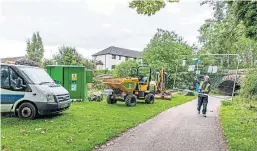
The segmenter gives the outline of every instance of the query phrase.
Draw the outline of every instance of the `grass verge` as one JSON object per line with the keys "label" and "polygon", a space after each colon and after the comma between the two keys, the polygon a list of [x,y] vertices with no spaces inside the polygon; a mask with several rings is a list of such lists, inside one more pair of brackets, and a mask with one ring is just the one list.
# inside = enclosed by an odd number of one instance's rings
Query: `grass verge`
{"label": "grass verge", "polygon": [[223,131],[225,136],[228,142],[229,148],[230,151],[256,151],[257,149],[257,102],[253,103],[243,103],[240,99],[236,99],[232,104],[225,101],[221,107],[221,110],[220,115]]}
{"label": "grass verge", "polygon": [[79,151],[92,150],[94,146],[103,144],[111,138],[120,134],[128,129],[141,123],[167,109],[187,102],[195,98],[196,97],[174,95],[172,101],[162,100],[156,100],[154,105],[149,105],[142,103],[137,104],[135,107],[126,107],[122,101],[114,105],[108,105],[105,101],[101,102],[74,102],[69,110],[58,116],[46,117],[42,117],[38,119],[30,121],[27,121],[12,117],[2,117],[1,124],[2,133],[1,131],[2,150],[15,151],[31,150],[36,151],[56,151],[65,150],[63,151],[75,150]]}

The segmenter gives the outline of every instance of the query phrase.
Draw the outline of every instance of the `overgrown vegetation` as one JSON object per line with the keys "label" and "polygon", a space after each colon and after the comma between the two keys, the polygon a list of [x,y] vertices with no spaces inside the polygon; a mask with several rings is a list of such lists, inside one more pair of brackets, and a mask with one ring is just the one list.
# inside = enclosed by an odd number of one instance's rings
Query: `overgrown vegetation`
{"label": "overgrown vegetation", "polygon": [[248,72],[245,77],[242,83],[241,94],[242,97],[246,99],[244,100],[255,101],[253,100],[257,101],[257,68],[252,69],[248,70]]}
{"label": "overgrown vegetation", "polygon": [[256,130],[257,124],[257,103],[256,101],[251,103],[245,103],[244,99],[238,97],[238,98],[234,99],[233,103],[230,102],[232,101],[225,101],[221,107],[220,114],[221,121],[224,134],[228,142],[229,148],[230,151],[253,151],[257,150],[257,128]]}
{"label": "overgrown vegetation", "polygon": [[70,109],[66,111],[63,115],[54,117],[47,117],[30,121],[27,121],[15,118],[2,117],[1,121],[2,127],[1,137],[2,150],[31,150],[35,151],[48,150],[54,151],[67,150],[79,150],[88,151],[93,149],[95,145],[99,145],[103,144],[112,137],[116,136],[124,131],[141,123],[163,111],[171,107],[179,105],[192,100],[194,97],[179,96],[175,95],[172,101],[158,100],[153,105],[139,104],[132,108],[128,108],[122,101],[114,105],[110,105],[105,102],[89,102],[73,103]]}
{"label": "overgrown vegetation", "polygon": [[231,101],[226,101],[222,103],[220,115],[222,123],[222,127],[224,132],[224,134],[228,141],[229,146],[231,151],[253,150],[257,150],[257,108],[257,68],[249,70],[244,79],[240,94],[241,95],[237,97],[233,100],[233,104]]}

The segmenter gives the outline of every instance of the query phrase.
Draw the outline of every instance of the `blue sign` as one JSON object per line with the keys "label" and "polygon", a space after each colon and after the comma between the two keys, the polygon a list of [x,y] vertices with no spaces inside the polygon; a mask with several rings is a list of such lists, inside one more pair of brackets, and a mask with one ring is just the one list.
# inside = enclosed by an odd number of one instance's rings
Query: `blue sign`
{"label": "blue sign", "polygon": [[193,59],[195,65],[199,64],[199,59],[195,58],[197,59]]}

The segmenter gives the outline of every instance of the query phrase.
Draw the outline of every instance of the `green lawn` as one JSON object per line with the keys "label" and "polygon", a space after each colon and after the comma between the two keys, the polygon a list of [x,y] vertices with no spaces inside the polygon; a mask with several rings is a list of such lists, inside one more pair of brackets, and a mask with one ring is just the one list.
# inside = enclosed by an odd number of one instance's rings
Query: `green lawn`
{"label": "green lawn", "polygon": [[2,136],[2,147],[6,150],[17,151],[21,150],[32,151],[42,151],[40,150],[49,151],[65,151],[74,150],[79,151],[92,150],[97,145],[103,144],[111,138],[125,131],[129,128],[133,127],[141,123],[163,111],[171,107],[179,105],[191,100],[196,97],[188,97],[175,95],[172,101],[162,100],[156,100],[155,104],[151,105],[143,104],[144,103],[139,104],[135,107],[126,107],[124,103],[120,102],[114,105],[109,105],[105,102],[77,102],[72,104],[71,108],[63,113],[62,115],[53,117],[46,117],[30,121],[21,120],[17,118],[2,117],[1,122]]}
{"label": "green lawn", "polygon": [[228,104],[222,105],[220,115],[223,129],[225,137],[227,138],[230,150],[231,151],[257,151],[257,102],[251,105],[238,102],[236,102],[231,105]]}

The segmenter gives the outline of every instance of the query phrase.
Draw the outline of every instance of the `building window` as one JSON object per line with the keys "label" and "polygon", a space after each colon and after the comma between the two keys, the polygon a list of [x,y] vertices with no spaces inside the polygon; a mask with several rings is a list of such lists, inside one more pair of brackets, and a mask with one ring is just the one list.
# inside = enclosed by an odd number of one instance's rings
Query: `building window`
{"label": "building window", "polygon": [[126,57],[125,60],[128,60],[128,57]]}
{"label": "building window", "polygon": [[112,55],[112,59],[116,59],[116,55]]}
{"label": "building window", "polygon": [[112,65],[111,68],[114,69],[115,69],[115,65]]}
{"label": "building window", "polygon": [[121,56],[119,56],[119,60],[121,60]]}

